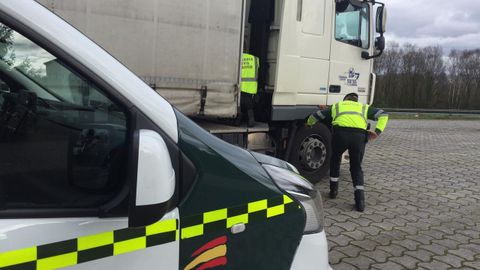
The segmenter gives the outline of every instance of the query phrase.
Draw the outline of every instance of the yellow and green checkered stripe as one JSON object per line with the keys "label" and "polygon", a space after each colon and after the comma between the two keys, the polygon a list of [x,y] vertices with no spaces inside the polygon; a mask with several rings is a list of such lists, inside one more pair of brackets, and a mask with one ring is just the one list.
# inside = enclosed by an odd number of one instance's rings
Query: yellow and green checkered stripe
{"label": "yellow and green checkered stripe", "polygon": [[226,230],[239,223],[247,224],[266,221],[270,218],[282,215],[300,207],[292,201],[289,197],[285,196],[251,202],[245,205],[211,211],[189,217],[182,217],[181,222],[182,227],[179,228],[178,219],[164,220],[145,227],[135,228],[127,228],[43,245],[0,253],[0,270],[37,270],[56,269],[136,251],[171,242],[178,241],[180,233],[182,239],[197,237],[213,232]]}
{"label": "yellow and green checkered stripe", "polygon": [[181,224],[181,239],[186,239],[201,236],[201,235],[231,228],[233,225],[241,223],[247,224],[251,223],[264,222],[268,219],[287,213],[294,209],[298,209],[299,205],[295,204],[288,196],[284,195],[280,197],[270,199],[266,199],[248,203],[248,204],[235,207],[221,209],[204,213],[199,215],[183,218]]}
{"label": "yellow and green checkered stripe", "polygon": [[78,264],[118,255],[159,245],[178,240],[178,219],[160,221],[146,227],[136,228],[128,228],[87,236],[77,238],[23,249],[0,253],[0,270],[6,270],[28,269],[39,270],[54,269],[71,266]]}

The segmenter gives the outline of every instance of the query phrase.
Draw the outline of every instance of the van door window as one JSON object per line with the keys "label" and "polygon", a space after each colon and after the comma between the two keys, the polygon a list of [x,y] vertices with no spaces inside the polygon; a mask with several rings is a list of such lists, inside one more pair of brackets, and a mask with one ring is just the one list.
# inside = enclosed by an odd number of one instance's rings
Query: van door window
{"label": "van door window", "polygon": [[370,45],[369,39],[370,35],[369,31],[370,27],[369,12],[369,7],[368,3],[359,3],[354,5],[347,0],[341,0],[336,2],[336,15],[335,36],[335,40],[366,49],[368,49]]}
{"label": "van door window", "polygon": [[125,183],[127,120],[125,111],[88,80],[70,69],[59,59],[27,38],[5,25],[0,24],[0,128],[0,209],[37,208],[94,208],[109,201]]}

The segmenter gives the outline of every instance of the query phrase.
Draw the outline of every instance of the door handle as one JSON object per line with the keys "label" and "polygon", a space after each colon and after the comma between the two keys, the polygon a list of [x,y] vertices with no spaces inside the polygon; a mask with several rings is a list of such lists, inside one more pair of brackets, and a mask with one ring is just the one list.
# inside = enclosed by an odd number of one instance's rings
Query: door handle
{"label": "door handle", "polygon": [[299,21],[299,23],[302,19],[303,4],[303,0],[297,0],[297,21]]}
{"label": "door handle", "polygon": [[341,86],[339,85],[330,85],[329,90],[330,93],[340,93],[341,91]]}

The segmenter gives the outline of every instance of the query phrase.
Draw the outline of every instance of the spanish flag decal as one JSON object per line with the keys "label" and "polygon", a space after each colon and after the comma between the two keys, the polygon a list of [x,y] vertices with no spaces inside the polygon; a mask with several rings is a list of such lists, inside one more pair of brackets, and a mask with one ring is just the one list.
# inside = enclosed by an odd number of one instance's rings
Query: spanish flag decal
{"label": "spanish flag decal", "polygon": [[190,269],[201,270],[210,269],[219,266],[225,266],[227,263],[227,256],[226,258],[227,250],[227,236],[222,236],[211,241],[207,243],[198,249],[193,253],[191,257],[194,258],[183,270],[192,270]]}

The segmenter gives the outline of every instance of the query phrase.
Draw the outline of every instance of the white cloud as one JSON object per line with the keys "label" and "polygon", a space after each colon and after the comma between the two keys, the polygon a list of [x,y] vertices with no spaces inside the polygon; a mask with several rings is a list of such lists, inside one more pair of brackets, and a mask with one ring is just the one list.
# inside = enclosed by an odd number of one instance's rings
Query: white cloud
{"label": "white cloud", "polygon": [[396,41],[400,43],[408,42],[421,46],[440,45],[444,47],[446,54],[451,49],[474,49],[480,47],[480,1],[464,0],[413,0],[409,1],[399,0],[388,0],[386,4],[389,12],[388,31],[386,37],[388,41]]}
{"label": "white cloud", "polygon": [[387,41],[393,41],[397,42],[401,44],[410,43],[422,47],[439,45],[443,47],[445,53],[447,53],[453,49],[461,49],[459,50],[468,49],[475,49],[480,48],[480,33],[475,33],[473,34],[468,34],[455,37],[428,36],[410,37],[399,37],[393,34],[386,35]]}

